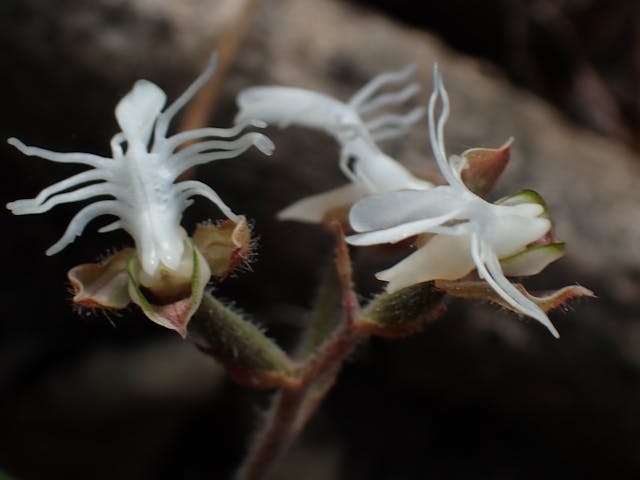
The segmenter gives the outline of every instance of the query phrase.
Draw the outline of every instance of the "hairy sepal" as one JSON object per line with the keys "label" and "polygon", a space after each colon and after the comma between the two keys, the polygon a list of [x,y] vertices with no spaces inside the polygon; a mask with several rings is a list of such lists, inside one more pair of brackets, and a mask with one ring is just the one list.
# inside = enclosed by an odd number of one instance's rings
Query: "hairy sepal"
{"label": "hairy sepal", "polygon": [[73,302],[81,306],[89,308],[123,309],[131,302],[128,290],[129,277],[126,271],[126,265],[129,259],[135,256],[135,250],[131,248],[126,248],[112,255],[100,263],[91,263],[79,265],[68,271],[68,278],[74,290]]}
{"label": "hairy sepal", "polygon": [[439,316],[445,309],[444,299],[445,295],[442,291],[436,288],[434,282],[425,282],[416,284],[391,293],[383,293],[372,300],[362,311],[355,324],[359,333],[393,338],[406,336],[420,331],[425,325]]}
{"label": "hairy sepal", "polygon": [[219,277],[225,277],[249,258],[251,251],[251,231],[245,216],[240,216],[237,222],[227,220],[217,225],[210,225],[204,224],[197,227],[193,237],[193,243],[202,254],[208,265],[212,276]]}

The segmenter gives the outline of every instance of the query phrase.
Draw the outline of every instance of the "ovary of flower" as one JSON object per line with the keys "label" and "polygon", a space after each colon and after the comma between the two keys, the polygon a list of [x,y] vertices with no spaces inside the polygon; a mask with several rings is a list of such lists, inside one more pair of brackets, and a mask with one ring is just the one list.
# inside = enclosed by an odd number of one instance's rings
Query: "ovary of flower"
{"label": "ovary of flower", "polygon": [[404,188],[415,189],[431,188],[432,184],[413,175],[404,167],[380,150],[375,142],[400,136],[425,114],[421,106],[403,114],[384,114],[368,120],[364,118],[383,108],[400,104],[414,96],[419,90],[418,84],[410,84],[397,91],[381,94],[381,89],[406,82],[415,69],[410,66],[398,72],[386,72],[374,78],[362,88],[346,103],[320,93],[304,89],[278,86],[265,86],[248,88],[240,93],[237,99],[239,110],[236,121],[260,120],[283,128],[292,125],[302,126],[326,132],[337,140],[341,147],[339,166],[352,183],[331,191],[301,200],[279,213],[279,218],[309,221],[320,221],[325,210],[353,202],[367,194],[396,190]]}
{"label": "ovary of flower", "polygon": [[[157,86],[147,80],[138,80],[132,90],[116,105],[115,114],[121,130],[111,140],[112,159],[87,153],[58,153],[36,147],[31,147],[12,137],[7,142],[26,155],[63,163],[77,163],[93,167],[43,189],[35,198],[11,202],[6,205],[16,215],[44,213],[56,205],[106,196],[113,198],[98,200],[81,209],[72,219],[62,237],[46,251],[47,255],[58,253],[79,236],[90,221],[102,215],[116,216],[117,220],[101,228],[100,233],[122,228],[133,237],[144,272],[153,276],[161,266],[172,271],[179,267],[184,248],[184,232],[180,225],[182,213],[192,202],[191,197],[202,196],[214,203],[229,219],[238,218],[210,186],[191,180],[176,182],[178,176],[190,168],[215,160],[236,157],[253,145],[266,154],[271,154],[274,147],[268,138],[258,132],[247,133],[235,139],[249,123],[244,123],[228,129],[214,128],[202,128],[183,132],[167,137],[167,131],[172,118],[214,74],[217,56],[213,54],[207,68],[170,106],[163,111],[167,95]],[[256,122],[251,122],[255,126],[264,126]],[[185,143],[198,141],[186,147]]]}
{"label": "ovary of flower", "polygon": [[[406,190],[379,194],[359,200],[350,210],[350,223],[356,232],[363,232],[348,237],[347,241],[354,245],[369,245],[396,242],[418,234],[433,234],[426,243],[415,252],[394,266],[377,274],[377,278],[389,282],[386,289],[391,292],[416,283],[440,279],[452,280],[464,277],[475,268],[479,276],[489,284],[503,300],[517,311],[542,322],[556,338],[558,333],[543,310],[519,291],[505,276],[500,265],[500,260],[521,251],[528,245],[540,239],[551,229],[551,223],[544,215],[544,206],[524,198],[499,204],[488,203],[467,188],[461,178],[461,172],[466,166],[466,160],[459,156],[446,157],[444,145],[444,126],[449,113],[449,99],[436,66],[434,72],[434,90],[430,99],[428,111],[430,140],[439,169],[448,184],[421,191]],[[438,97],[442,102],[442,109],[436,126],[434,117]]]}

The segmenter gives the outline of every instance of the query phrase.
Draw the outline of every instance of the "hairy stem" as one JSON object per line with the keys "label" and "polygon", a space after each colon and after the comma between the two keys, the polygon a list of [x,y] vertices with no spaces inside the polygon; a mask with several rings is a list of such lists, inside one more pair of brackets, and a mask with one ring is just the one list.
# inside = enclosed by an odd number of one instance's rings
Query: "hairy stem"
{"label": "hairy stem", "polygon": [[[336,268],[339,281],[342,288],[342,300],[344,315],[342,321],[313,354],[307,356],[297,370],[299,381],[293,388],[282,388],[276,395],[270,408],[267,413],[262,430],[258,433],[248,454],[235,476],[235,480],[260,480],[268,475],[277,461],[286,451],[291,443],[315,411],[333,384],[345,359],[350,355],[358,343],[363,337],[354,326],[359,307],[351,282],[351,266],[348,251],[342,232],[337,228]],[[323,319],[322,323],[327,324],[331,319]],[[329,308],[326,311],[329,316],[333,310]]]}
{"label": "hairy stem", "polygon": [[267,413],[262,429],[257,435],[247,457],[235,476],[235,480],[258,480],[266,477],[317,408],[330,389],[344,361],[351,353],[361,338],[351,328],[343,324],[322,347],[321,351],[309,359],[301,369],[301,382],[295,389],[280,389]]}

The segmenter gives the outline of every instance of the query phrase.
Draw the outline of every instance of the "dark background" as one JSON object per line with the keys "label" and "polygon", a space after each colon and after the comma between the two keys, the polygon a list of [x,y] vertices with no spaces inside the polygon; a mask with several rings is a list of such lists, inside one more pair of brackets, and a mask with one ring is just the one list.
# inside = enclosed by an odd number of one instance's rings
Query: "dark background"
{"label": "dark background", "polygon": [[[533,321],[523,322],[493,306],[453,302],[445,316],[417,336],[393,342],[375,339],[360,348],[346,366],[336,386],[275,478],[370,480],[440,478],[637,478],[640,473],[640,371],[619,332],[637,332],[640,269],[630,271],[629,293],[617,296],[607,289],[607,272],[582,276],[555,264],[533,286],[581,283],[597,291],[599,300],[577,302],[556,317],[564,338],[556,343]],[[239,461],[269,396],[234,384],[212,361],[131,309],[116,314],[75,310],[64,273],[78,263],[92,261],[130,241],[123,232],[97,235],[93,228],[58,255],[46,258],[43,251],[58,238],[78,206],[64,205],[45,215],[18,217],[0,213],[2,264],[0,340],[0,468],[16,479],[102,479],[227,478]],[[129,1],[97,2],[4,1],[0,7],[0,60],[3,68],[0,137],[17,136],[26,143],[56,150],[108,154],[108,140],[116,130],[113,107],[137,77],[156,79],[174,99],[198,70],[210,44],[189,48],[181,42],[183,17],[161,10],[141,10]],[[367,15],[394,17],[402,28],[422,28],[456,50],[490,64],[518,88],[536,94],[571,123],[637,154],[640,111],[640,7],[636,1],[511,1],[457,2],[423,2],[430,14],[422,15],[412,1],[343,2]],[[200,174],[227,200],[255,218],[260,247],[254,269],[217,287],[218,296],[235,301],[284,345],[290,347],[310,305],[323,267],[331,256],[332,238],[315,226],[276,224],[271,215],[297,195],[286,191],[298,174],[253,157],[248,160],[249,170],[221,165]],[[39,189],[80,169],[26,157],[2,144],[2,203],[35,195]],[[250,38],[231,63],[230,89],[263,80],[246,72],[259,52],[260,39]],[[323,142],[333,155],[338,151],[323,136],[295,137],[272,132],[282,156],[301,164],[306,141]],[[234,112],[232,98],[220,97],[211,124],[229,125]],[[211,212],[205,203],[198,204],[185,215],[188,228]],[[258,22],[277,22],[278,15],[263,7]],[[367,296],[380,287],[363,279],[360,292]],[[609,337],[591,325],[610,321]],[[335,180],[318,172],[319,185]],[[128,40],[119,48],[118,32]],[[505,331],[486,326],[497,322]],[[117,40],[101,44],[96,38]]]}

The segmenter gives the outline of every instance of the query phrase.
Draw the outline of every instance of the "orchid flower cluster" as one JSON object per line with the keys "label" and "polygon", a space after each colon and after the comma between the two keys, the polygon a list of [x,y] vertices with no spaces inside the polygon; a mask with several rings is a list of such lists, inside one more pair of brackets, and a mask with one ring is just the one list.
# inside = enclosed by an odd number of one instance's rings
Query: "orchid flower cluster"
{"label": "orchid flower cluster", "polygon": [[[125,230],[135,243],[101,262],[80,265],[68,271],[77,304],[93,308],[122,309],[133,301],[151,321],[175,331],[221,362],[235,379],[254,388],[280,388],[264,431],[238,475],[239,480],[256,479],[299,430],[333,382],[341,364],[358,342],[369,335],[393,337],[414,333],[444,310],[446,296],[494,301],[545,326],[556,337],[560,336],[546,314],[571,298],[592,295],[583,287],[571,286],[537,297],[509,278],[535,275],[564,254],[564,244],[555,240],[548,207],[538,194],[528,189],[491,203],[485,199],[508,161],[511,140],[498,149],[477,148],[446,157],[444,130],[449,114],[449,99],[438,68],[434,66],[433,89],[427,108],[417,107],[400,114],[386,111],[410,101],[420,91],[417,84],[407,82],[415,70],[412,66],[375,77],[346,102],[310,90],[281,86],[263,86],[246,89],[237,96],[238,111],[233,128],[203,128],[167,135],[171,120],[213,75],[217,58],[214,54],[205,70],[167,109],[165,92],[149,81],[139,80],[117,105],[114,113],[121,130],[110,139],[111,158],[85,153],[58,153],[8,139],[21,153],[55,162],[83,164],[91,168],[45,188],[33,198],[11,202],[6,206],[16,215],[44,213],[61,204],[94,199],[74,216],[63,235],[46,253],[51,256],[70,245],[93,219],[107,215],[116,218],[98,231]],[[195,180],[179,180],[184,171],[218,160],[236,158],[253,146],[270,156],[275,145],[264,135],[247,128],[295,125],[319,130],[333,137],[341,147],[338,165],[350,183],[300,200],[276,214],[279,219],[321,223],[336,230],[336,269],[328,278],[296,353],[289,355],[257,327],[205,290],[210,281],[223,279],[251,255],[252,233],[244,216],[237,215],[210,186]],[[387,284],[384,293],[361,306],[352,284],[348,243],[355,247],[391,243],[401,250],[412,244],[418,248],[398,263],[375,275]],[[402,136],[426,115],[431,148],[442,180],[437,183],[415,174],[382,151],[377,143]],[[221,222],[200,224],[190,236],[181,226],[182,212],[192,204],[194,196],[202,196],[215,205],[225,218]]]}

